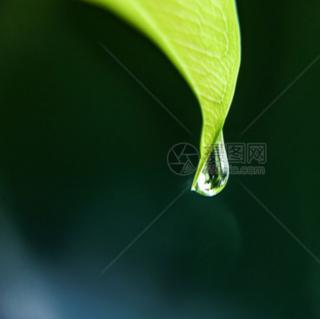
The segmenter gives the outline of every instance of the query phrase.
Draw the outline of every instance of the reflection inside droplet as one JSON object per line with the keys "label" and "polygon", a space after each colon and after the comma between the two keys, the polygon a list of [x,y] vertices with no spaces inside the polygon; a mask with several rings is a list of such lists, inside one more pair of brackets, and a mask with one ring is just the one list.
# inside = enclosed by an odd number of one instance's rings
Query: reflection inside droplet
{"label": "reflection inside droplet", "polygon": [[207,161],[203,167],[199,175],[195,185],[193,186],[192,190],[204,196],[212,197],[216,195],[222,191],[226,185],[228,180],[229,174],[229,165],[225,146],[222,131],[216,142],[213,147],[212,151],[209,156]]}

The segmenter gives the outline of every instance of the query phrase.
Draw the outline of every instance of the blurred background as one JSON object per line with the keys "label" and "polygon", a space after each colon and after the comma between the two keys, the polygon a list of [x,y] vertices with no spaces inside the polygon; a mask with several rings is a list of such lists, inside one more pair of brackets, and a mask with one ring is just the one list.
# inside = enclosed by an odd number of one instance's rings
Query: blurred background
{"label": "blurred background", "polygon": [[[180,193],[191,184],[192,176],[180,177],[170,172],[166,160],[168,150],[177,143],[186,142],[198,146],[201,127],[200,109],[189,87],[167,58],[144,36],[110,13],[79,1],[0,0],[0,319],[110,318],[123,319],[146,318],[227,319],[232,318],[295,319],[320,318],[320,251],[319,179],[319,107],[320,1],[310,0],[306,3],[298,0],[237,1],[242,33],[242,64],[236,94],[224,129],[226,142],[266,143],[268,155],[265,176],[232,176],[226,189],[216,198],[204,198],[192,192]],[[102,43],[193,132],[191,137],[101,48]],[[272,102],[271,107],[242,135],[243,130]]]}

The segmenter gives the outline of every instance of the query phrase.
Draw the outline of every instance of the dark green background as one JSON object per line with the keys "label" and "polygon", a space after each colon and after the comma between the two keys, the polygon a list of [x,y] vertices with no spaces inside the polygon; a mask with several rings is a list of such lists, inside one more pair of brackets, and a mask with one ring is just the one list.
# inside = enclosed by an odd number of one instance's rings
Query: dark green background
{"label": "dark green background", "polygon": [[[190,183],[192,178],[183,178],[170,173],[166,163],[166,155],[171,146],[180,142],[198,143],[201,126],[201,114],[196,100],[186,83],[162,53],[142,35],[109,13],[76,1],[0,0],[0,312],[0,319],[75,318],[175,318],[199,319],[214,318],[312,319],[320,317],[320,266],[238,183],[243,182],[315,255],[320,255],[319,214],[319,84],[320,62],[315,64],[245,135],[240,137],[241,131],[320,54],[320,2],[316,0],[237,1],[242,31],[242,65],[236,94],[225,128],[226,141],[267,143],[268,157],[265,176],[231,177],[227,189],[216,198],[208,199],[188,192],[138,241],[101,277],[100,271]],[[100,47],[102,41],[194,134],[193,139],[118,66]]]}

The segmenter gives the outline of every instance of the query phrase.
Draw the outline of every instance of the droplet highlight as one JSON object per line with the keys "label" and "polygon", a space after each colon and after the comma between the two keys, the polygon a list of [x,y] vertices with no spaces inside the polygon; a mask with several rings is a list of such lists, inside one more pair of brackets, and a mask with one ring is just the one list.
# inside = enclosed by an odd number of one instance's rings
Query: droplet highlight
{"label": "droplet highlight", "polygon": [[221,132],[219,137],[214,145],[206,163],[204,165],[192,190],[202,195],[207,197],[211,197],[216,195],[222,191],[225,187],[227,183],[229,176],[229,164],[226,150],[223,137],[223,133]]}

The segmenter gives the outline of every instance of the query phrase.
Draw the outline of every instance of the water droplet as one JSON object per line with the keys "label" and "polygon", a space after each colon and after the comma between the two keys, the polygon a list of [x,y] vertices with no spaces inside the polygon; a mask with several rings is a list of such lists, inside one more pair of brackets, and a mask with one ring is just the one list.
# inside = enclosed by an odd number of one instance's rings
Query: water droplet
{"label": "water droplet", "polygon": [[195,185],[193,186],[192,190],[204,196],[211,197],[216,195],[222,191],[226,185],[229,177],[229,165],[225,146],[223,137],[223,133],[221,132],[219,137],[214,145],[211,153],[207,161],[203,167],[199,175]]}

